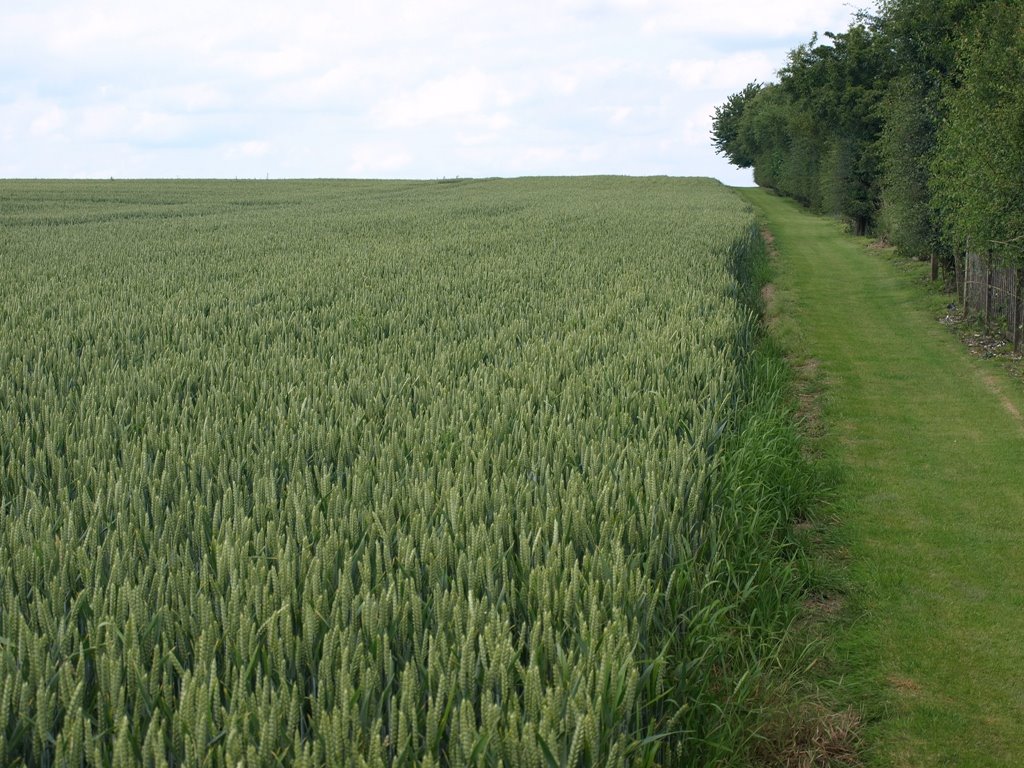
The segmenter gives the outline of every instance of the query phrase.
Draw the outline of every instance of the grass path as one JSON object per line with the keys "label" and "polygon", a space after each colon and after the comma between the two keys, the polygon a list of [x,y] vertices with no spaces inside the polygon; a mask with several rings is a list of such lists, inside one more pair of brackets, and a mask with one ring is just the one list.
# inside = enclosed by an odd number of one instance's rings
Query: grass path
{"label": "grass path", "polygon": [[760,190],[743,190],[739,193],[761,213],[780,251],[776,285],[781,335],[788,346],[818,360],[826,381],[825,418],[844,470],[839,533],[849,550],[850,619],[835,640],[838,664],[853,689],[869,693],[877,705],[865,733],[871,765],[924,766],[1024,766],[1024,420],[1024,392],[992,363],[974,358],[926,310],[920,289],[862,240],[843,234],[836,222],[806,213],[795,204]]}

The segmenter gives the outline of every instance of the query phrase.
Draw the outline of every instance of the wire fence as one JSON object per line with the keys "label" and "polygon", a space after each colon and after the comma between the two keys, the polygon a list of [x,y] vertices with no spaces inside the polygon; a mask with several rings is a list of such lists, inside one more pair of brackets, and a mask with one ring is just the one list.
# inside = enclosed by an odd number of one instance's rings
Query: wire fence
{"label": "wire fence", "polygon": [[965,257],[963,289],[963,307],[965,317],[982,319],[991,332],[998,334],[1014,344],[1014,350],[1018,351],[1023,340],[1024,308],[1020,305],[1024,294],[1024,269],[994,265],[985,255],[969,253]]}

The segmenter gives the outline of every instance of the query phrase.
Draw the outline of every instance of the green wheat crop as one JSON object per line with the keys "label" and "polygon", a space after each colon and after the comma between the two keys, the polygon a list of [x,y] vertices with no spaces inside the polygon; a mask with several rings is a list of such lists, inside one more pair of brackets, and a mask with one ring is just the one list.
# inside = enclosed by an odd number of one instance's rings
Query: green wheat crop
{"label": "green wheat crop", "polygon": [[594,178],[440,183],[0,182],[0,765],[618,766],[726,763],[741,753],[763,670],[786,627],[796,577],[783,533],[797,493],[783,481],[796,452],[777,426],[788,418],[774,398],[770,371],[756,353],[757,324],[744,271],[757,246],[751,213],[728,190],[711,181]]}

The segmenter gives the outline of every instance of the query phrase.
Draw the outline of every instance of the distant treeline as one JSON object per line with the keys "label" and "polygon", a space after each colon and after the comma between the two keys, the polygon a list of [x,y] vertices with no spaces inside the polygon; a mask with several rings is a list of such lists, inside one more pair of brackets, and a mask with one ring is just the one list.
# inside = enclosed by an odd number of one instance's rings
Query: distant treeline
{"label": "distant treeline", "polygon": [[755,181],[816,210],[846,217],[858,233],[884,236],[907,255],[932,259],[933,271],[954,266],[954,254],[969,249],[1015,266],[1024,264],[1024,4],[1019,0],[879,0],[874,12],[860,11],[846,31],[816,36],[790,52],[776,83],[752,82],[715,110],[712,134],[717,151],[738,167],[753,167]]}

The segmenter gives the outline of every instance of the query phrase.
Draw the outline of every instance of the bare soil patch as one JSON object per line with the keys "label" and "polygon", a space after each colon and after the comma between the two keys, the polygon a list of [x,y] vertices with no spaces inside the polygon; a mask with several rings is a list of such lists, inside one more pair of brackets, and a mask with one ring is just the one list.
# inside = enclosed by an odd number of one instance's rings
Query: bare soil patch
{"label": "bare soil patch", "polygon": [[762,765],[781,766],[788,768],[819,768],[861,765],[859,761],[861,717],[852,710],[833,712],[816,705],[809,705],[792,714],[792,719],[778,733],[768,734],[758,757]]}
{"label": "bare soil patch", "polygon": [[912,679],[898,675],[890,675],[887,681],[892,687],[902,692],[911,693],[916,693],[921,690],[920,685]]}
{"label": "bare soil patch", "polygon": [[805,610],[814,612],[825,617],[831,617],[838,616],[841,612],[845,604],[845,602],[842,596],[833,594],[815,594],[807,597],[804,601],[804,606]]}

